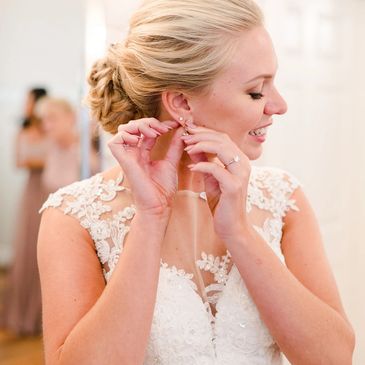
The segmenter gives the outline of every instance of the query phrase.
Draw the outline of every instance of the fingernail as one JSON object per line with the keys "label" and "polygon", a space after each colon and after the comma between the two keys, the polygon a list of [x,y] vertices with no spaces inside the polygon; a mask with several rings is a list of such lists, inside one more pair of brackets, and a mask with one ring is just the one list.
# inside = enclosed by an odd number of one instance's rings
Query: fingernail
{"label": "fingernail", "polygon": [[191,164],[187,166],[190,170],[191,169],[195,167],[195,164]]}
{"label": "fingernail", "polygon": [[188,128],[192,128],[193,129],[197,127],[192,121],[187,121],[186,124]]}
{"label": "fingernail", "polygon": [[188,152],[190,152],[188,151],[192,149],[192,146],[187,146],[184,150]]}

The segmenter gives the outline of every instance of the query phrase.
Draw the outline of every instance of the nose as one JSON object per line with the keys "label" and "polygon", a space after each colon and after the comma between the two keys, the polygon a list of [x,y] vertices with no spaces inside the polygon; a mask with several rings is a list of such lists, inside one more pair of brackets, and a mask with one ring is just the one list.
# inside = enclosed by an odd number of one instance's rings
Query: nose
{"label": "nose", "polygon": [[287,104],[283,97],[281,95],[277,90],[278,89],[274,88],[271,98],[268,101],[265,106],[265,114],[266,114],[270,116],[275,114],[277,115],[281,115],[286,113],[288,109]]}

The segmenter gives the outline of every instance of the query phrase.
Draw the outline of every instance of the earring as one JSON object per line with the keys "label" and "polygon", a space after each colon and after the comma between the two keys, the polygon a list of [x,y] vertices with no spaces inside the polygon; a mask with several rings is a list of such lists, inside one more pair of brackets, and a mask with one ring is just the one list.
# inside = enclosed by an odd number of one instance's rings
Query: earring
{"label": "earring", "polygon": [[[185,136],[190,135],[187,129],[187,122],[185,122],[185,125],[184,123],[183,128],[185,129],[185,133],[184,131],[183,136]],[[180,123],[181,122],[185,121],[184,120],[184,119],[181,115],[179,118]]]}
{"label": "earring", "polygon": [[186,122],[184,125],[185,133],[184,131],[183,135],[186,136],[191,134],[188,132],[188,126]]}

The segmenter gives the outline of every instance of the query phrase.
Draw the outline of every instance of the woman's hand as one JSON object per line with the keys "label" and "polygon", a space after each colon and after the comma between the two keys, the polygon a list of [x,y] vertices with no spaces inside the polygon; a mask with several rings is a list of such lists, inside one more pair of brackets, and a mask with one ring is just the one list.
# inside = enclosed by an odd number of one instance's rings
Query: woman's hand
{"label": "woman's hand", "polygon": [[[248,184],[251,171],[251,166],[248,158],[226,134],[202,127],[189,127],[188,131],[191,135],[181,137],[187,146],[185,150],[190,156],[194,164],[189,166],[191,171],[203,173],[205,182],[205,190],[207,195],[207,199],[214,218],[214,225],[216,233],[222,240],[226,241],[242,233],[248,226],[248,218],[246,212],[246,204]],[[239,161],[232,162],[236,156]],[[214,157],[209,159],[209,155]]]}
{"label": "woman's hand", "polygon": [[[177,169],[184,147],[181,136],[184,131],[182,127],[178,129],[180,123],[173,121],[169,121],[161,122],[154,118],[144,118],[135,121],[131,121],[127,124],[119,126],[117,134],[109,141],[108,145],[113,155],[118,161],[130,184],[132,190],[137,211],[150,215],[163,215],[168,214],[170,206],[177,189],[178,184]],[[168,150],[164,159],[157,161],[151,161],[151,151],[158,137],[171,131],[173,129],[177,129],[172,139]]]}

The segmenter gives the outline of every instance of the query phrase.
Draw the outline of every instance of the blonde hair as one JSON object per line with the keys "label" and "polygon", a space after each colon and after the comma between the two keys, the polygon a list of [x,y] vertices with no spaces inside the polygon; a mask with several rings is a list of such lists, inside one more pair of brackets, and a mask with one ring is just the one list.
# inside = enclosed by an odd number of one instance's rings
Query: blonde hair
{"label": "blonde hair", "polygon": [[42,118],[42,116],[48,108],[50,108],[54,107],[63,111],[70,114],[74,114],[76,112],[75,111],[71,103],[65,99],[52,97],[44,97],[39,100],[39,101],[36,106],[35,113],[38,117]]}
{"label": "blonde hair", "polygon": [[225,66],[234,46],[234,41],[245,30],[262,25],[263,17],[260,8],[250,0],[146,0],[130,21],[129,33],[124,44],[111,45],[105,58],[95,62],[88,79],[90,89],[87,99],[93,117],[100,122],[105,130],[115,134],[119,125],[143,117],[156,117],[160,114],[161,92],[169,89],[191,94],[208,90],[213,80]]}

